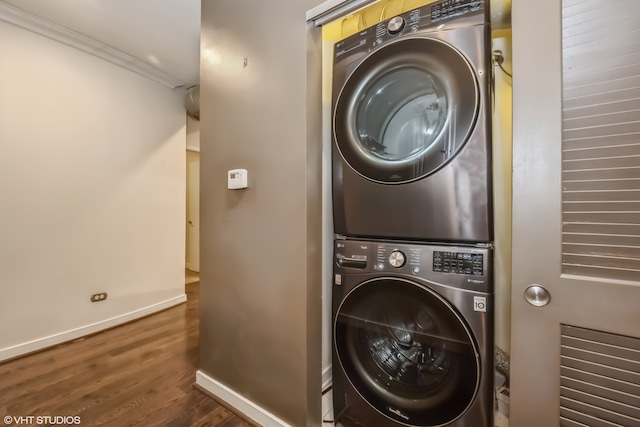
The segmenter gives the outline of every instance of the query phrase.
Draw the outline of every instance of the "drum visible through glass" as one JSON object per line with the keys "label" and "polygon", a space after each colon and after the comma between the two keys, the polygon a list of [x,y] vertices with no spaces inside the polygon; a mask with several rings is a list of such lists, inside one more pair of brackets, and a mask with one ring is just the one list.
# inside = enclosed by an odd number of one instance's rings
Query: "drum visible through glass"
{"label": "drum visible through glass", "polygon": [[355,124],[360,143],[366,153],[387,161],[405,160],[415,156],[420,156],[437,140],[445,125],[448,105],[445,91],[437,78],[424,70],[413,68],[405,68],[390,72],[374,82],[368,89],[364,97],[358,105]]}

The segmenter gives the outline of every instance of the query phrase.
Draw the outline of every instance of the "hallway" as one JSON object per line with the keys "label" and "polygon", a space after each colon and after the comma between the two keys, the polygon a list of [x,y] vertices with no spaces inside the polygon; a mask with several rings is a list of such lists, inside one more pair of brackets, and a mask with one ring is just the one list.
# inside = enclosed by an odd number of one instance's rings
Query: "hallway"
{"label": "hallway", "polygon": [[[0,364],[0,417],[41,416],[79,417],[82,426],[185,426],[246,427],[250,425],[196,389],[194,385],[199,353],[198,324],[199,283],[186,285],[187,303],[115,328],[50,349]],[[13,425],[20,425],[20,419],[15,417]]]}

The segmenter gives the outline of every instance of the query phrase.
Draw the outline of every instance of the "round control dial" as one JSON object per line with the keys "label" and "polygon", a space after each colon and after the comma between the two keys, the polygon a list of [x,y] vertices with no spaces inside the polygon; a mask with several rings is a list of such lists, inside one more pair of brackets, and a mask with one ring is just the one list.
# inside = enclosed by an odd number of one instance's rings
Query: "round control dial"
{"label": "round control dial", "polygon": [[401,32],[405,26],[405,20],[401,17],[398,16],[393,18],[388,22],[388,26],[387,30],[390,35],[395,35]]}
{"label": "round control dial", "polygon": [[393,267],[398,268],[399,268],[405,265],[406,261],[406,257],[404,253],[400,251],[396,250],[389,255],[389,262]]}

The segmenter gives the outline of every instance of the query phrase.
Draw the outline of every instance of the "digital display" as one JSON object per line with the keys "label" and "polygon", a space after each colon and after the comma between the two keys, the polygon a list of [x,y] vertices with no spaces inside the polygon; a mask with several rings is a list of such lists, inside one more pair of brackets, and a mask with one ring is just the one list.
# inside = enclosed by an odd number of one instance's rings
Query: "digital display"
{"label": "digital display", "polygon": [[472,275],[483,275],[483,254],[464,252],[456,252],[434,251],[433,256],[433,271],[436,272]]}
{"label": "digital display", "polygon": [[474,12],[480,9],[481,4],[481,0],[445,0],[445,1],[432,5],[431,10],[432,23],[450,17],[463,15],[470,12]]}

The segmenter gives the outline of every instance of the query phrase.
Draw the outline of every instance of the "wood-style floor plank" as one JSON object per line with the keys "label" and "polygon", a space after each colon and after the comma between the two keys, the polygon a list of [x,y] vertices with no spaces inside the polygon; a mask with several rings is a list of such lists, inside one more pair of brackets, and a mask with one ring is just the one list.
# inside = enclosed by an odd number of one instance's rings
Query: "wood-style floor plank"
{"label": "wood-style floor plank", "polygon": [[83,426],[251,427],[252,426],[198,390],[193,385],[198,364],[198,317],[199,283],[187,284],[187,303],[130,323],[73,342],[0,364],[0,420],[7,416],[79,416]]}

